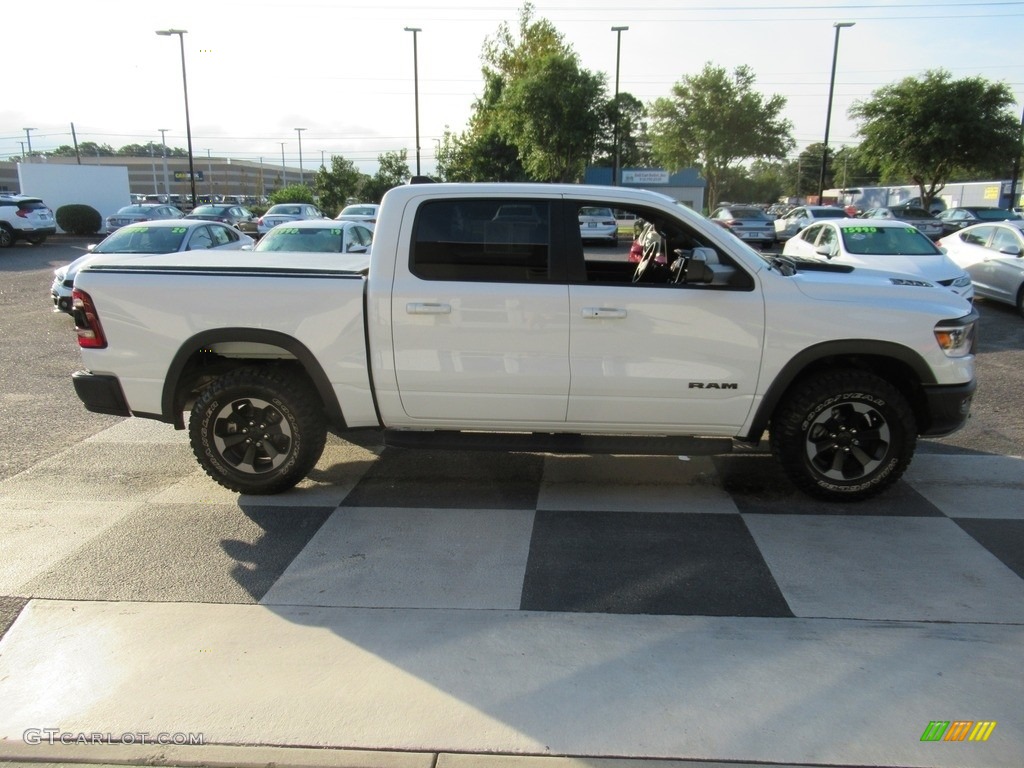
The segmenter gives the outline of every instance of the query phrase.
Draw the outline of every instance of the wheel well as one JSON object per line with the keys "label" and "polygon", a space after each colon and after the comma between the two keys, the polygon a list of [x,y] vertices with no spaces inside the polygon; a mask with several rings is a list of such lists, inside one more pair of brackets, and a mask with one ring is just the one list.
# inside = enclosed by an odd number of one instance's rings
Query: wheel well
{"label": "wheel well", "polygon": [[771,419],[778,405],[786,399],[792,391],[810,377],[819,373],[844,368],[871,372],[895,387],[906,399],[912,410],[920,430],[926,428],[930,421],[923,385],[932,381],[930,370],[924,377],[915,360],[878,353],[859,352],[854,354],[840,353],[818,357],[804,361],[795,361],[784,369],[768,391],[758,410],[749,433],[745,439],[756,443],[770,424]]}
{"label": "wheel well", "polygon": [[226,330],[204,333],[185,342],[172,362],[165,381],[162,399],[162,410],[164,418],[173,423],[177,429],[185,429],[184,412],[190,409],[203,390],[215,379],[238,368],[275,366],[307,379],[317,393],[328,423],[339,430],[345,428],[344,418],[333,389],[318,361],[304,345],[292,338],[276,332],[251,329]]}

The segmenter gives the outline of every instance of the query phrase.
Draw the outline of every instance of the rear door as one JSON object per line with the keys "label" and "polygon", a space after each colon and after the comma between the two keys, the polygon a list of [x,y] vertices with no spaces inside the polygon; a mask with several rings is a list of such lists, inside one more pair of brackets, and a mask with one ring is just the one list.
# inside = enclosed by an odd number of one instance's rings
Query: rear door
{"label": "rear door", "polygon": [[[465,197],[427,201],[417,209],[409,267],[396,269],[391,303],[394,363],[401,404],[407,416],[422,423],[436,420],[450,427],[540,425],[565,422],[569,386],[568,348],[569,344],[568,290],[564,280],[564,264],[552,239],[552,222],[559,207],[557,199],[531,198],[521,199]],[[578,223],[574,217],[572,225],[578,239]]]}

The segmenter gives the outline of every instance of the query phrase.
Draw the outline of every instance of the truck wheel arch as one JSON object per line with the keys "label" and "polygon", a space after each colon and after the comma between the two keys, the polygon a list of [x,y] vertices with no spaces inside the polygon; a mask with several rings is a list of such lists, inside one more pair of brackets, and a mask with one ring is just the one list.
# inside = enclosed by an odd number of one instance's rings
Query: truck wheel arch
{"label": "truck wheel arch", "polygon": [[936,383],[934,374],[925,360],[914,350],[897,343],[866,339],[853,339],[823,342],[800,351],[780,370],[759,405],[749,431],[742,439],[757,442],[770,423],[772,416],[782,399],[795,383],[806,374],[833,367],[855,367],[873,371],[905,393],[916,413],[920,398],[913,397],[913,389],[923,385]]}
{"label": "truck wheel arch", "polygon": [[[296,364],[310,380],[322,401],[329,422],[340,430],[345,427],[344,416],[328,377],[314,354],[303,344],[293,337],[277,331],[251,328],[222,328],[204,331],[185,340],[172,360],[165,378],[161,401],[161,408],[165,419],[173,423],[176,429],[185,429],[183,414],[190,389],[184,385],[191,375],[201,371],[195,364],[204,351],[216,344],[230,342],[255,343],[280,348],[293,357]],[[231,368],[251,365],[253,360],[239,358],[231,364]]]}

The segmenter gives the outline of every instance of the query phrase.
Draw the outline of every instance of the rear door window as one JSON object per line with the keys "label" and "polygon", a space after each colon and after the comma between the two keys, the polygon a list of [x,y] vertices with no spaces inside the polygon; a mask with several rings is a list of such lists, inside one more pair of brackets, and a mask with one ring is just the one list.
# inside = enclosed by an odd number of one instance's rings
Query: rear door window
{"label": "rear door window", "polygon": [[513,200],[499,198],[441,200],[424,203],[417,211],[410,262],[410,272],[424,280],[506,282],[550,282],[554,279],[550,263],[551,247],[551,202],[546,200]]}

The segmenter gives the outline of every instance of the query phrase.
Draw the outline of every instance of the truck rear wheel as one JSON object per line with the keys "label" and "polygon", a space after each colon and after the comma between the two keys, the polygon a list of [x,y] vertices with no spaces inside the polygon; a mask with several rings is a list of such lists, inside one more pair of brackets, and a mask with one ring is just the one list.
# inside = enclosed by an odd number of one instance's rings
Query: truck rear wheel
{"label": "truck rear wheel", "polygon": [[274,494],[291,488],[306,476],[320,458],[326,441],[325,419],[315,391],[306,379],[277,368],[243,368],[226,375],[204,390],[191,411],[189,427],[192,449],[200,464],[213,479],[230,490],[247,494]]}
{"label": "truck rear wheel", "polygon": [[801,490],[815,497],[835,501],[859,501],[875,495],[897,481],[909,465],[916,446],[916,422],[908,402],[896,388],[869,372],[846,370],[817,375],[800,384],[776,412],[770,430],[772,452],[788,476]]}

